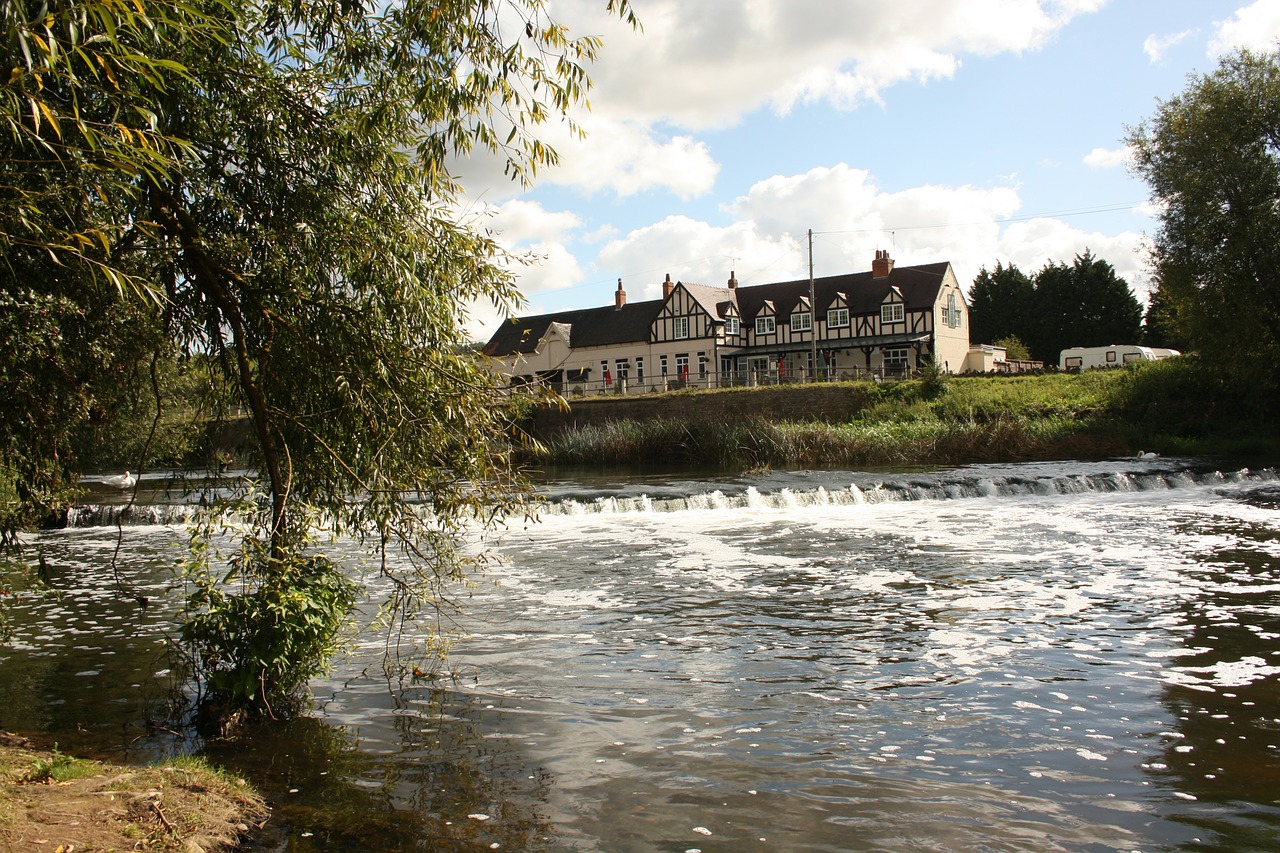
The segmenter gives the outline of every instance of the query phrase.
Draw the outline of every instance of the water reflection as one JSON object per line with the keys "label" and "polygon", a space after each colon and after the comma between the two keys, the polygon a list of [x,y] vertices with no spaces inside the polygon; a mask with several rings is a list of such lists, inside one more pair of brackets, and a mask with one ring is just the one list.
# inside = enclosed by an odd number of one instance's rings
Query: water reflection
{"label": "water reflection", "polygon": [[[1145,767],[1173,794],[1168,809],[1170,818],[1205,830],[1204,840],[1183,845],[1186,850],[1280,850],[1280,796],[1258,803],[1258,791],[1280,792],[1280,654],[1280,559],[1274,527],[1240,518],[1217,518],[1183,525],[1182,534],[1197,546],[1194,594],[1183,601],[1179,630],[1183,646],[1160,697],[1172,716],[1171,728],[1161,733],[1162,753]],[[1273,488],[1243,494],[1242,503],[1263,507],[1273,506]]]}
{"label": "water reflection", "polygon": [[[258,842],[264,848],[287,846],[289,850],[462,851],[493,849],[528,851],[542,850],[553,832],[541,809],[550,781],[546,773],[530,772],[522,756],[501,739],[491,738],[475,724],[470,698],[447,690],[427,689],[388,693],[385,685],[351,683],[327,701],[329,719],[359,716],[391,723],[377,726],[368,736],[358,724],[336,726],[316,717],[268,725],[253,733],[250,751],[240,742],[212,742],[205,747],[205,755],[262,785],[274,807],[271,830]],[[343,706],[354,702],[360,707],[348,713]]]}

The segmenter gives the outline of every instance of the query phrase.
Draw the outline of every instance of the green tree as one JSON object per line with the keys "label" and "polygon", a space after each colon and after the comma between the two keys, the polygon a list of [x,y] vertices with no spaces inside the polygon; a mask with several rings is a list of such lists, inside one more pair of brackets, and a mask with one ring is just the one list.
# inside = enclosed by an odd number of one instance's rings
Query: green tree
{"label": "green tree", "polygon": [[[391,593],[392,616],[410,618],[484,557],[463,555],[456,542],[468,524],[492,524],[521,505],[505,439],[509,425],[492,381],[465,348],[465,305],[482,297],[505,307],[517,300],[506,255],[476,222],[463,217],[448,158],[479,148],[503,157],[514,180],[527,182],[558,156],[537,137],[538,126],[583,102],[599,39],[573,36],[546,15],[542,0],[411,0],[385,7],[321,0],[282,3],[236,0],[197,8],[98,0],[68,0],[32,15],[6,3],[11,65],[24,88],[3,101],[11,142],[0,165],[6,175],[35,174],[0,191],[21,210],[54,210],[36,217],[4,213],[6,264],[14,270],[41,254],[67,270],[68,288],[95,310],[114,303],[154,354],[200,355],[216,366],[210,384],[225,388],[252,420],[260,478],[232,503],[246,526],[233,546],[221,548],[216,518],[197,528],[189,570],[194,588],[183,633],[195,672],[214,699],[229,709],[278,710],[338,647],[357,594],[347,585],[349,570],[321,554],[313,537],[318,526],[368,545]],[[143,360],[103,331],[93,342],[106,352]],[[608,10],[634,23],[627,0],[606,0]],[[75,462],[59,455],[59,463],[73,475]],[[76,288],[95,281],[111,292]]]}
{"label": "green tree", "polygon": [[1012,263],[1007,266],[998,261],[993,273],[984,266],[974,280],[970,293],[970,337],[974,343],[989,343],[1008,336],[1024,337],[1034,312],[1033,306],[1034,288],[1031,279]]}
{"label": "green tree", "polygon": [[1160,228],[1154,239],[1152,261],[1162,285],[1161,293],[1176,314],[1178,325],[1205,363],[1264,393],[1250,395],[1253,399],[1274,400],[1280,381],[1280,230],[1280,53],[1241,52],[1221,58],[1216,71],[1191,80],[1183,93],[1159,104],[1153,116],[1129,132],[1136,172],[1147,181],[1160,205]]}
{"label": "green tree", "polygon": [[1030,351],[1026,344],[1020,338],[1015,335],[1011,335],[995,340],[994,345],[1005,348],[1008,360],[1025,361],[1031,359]]}
{"label": "green tree", "polygon": [[1049,263],[1035,275],[1034,316],[1026,341],[1034,359],[1056,364],[1062,349],[1077,346],[1096,346],[1138,342],[1141,331],[1142,307],[1124,279],[1118,277],[1113,266],[1086,250],[1085,255],[1077,255],[1071,266]]}
{"label": "green tree", "polygon": [[1143,343],[1150,346],[1176,349],[1182,351],[1190,350],[1190,344],[1181,327],[1177,308],[1169,296],[1164,282],[1159,282],[1151,294],[1143,321]]}

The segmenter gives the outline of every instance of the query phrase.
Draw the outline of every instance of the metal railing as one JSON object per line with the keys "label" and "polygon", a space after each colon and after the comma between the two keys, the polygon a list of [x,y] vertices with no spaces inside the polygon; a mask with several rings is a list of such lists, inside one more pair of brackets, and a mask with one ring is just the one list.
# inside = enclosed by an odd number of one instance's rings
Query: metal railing
{"label": "metal railing", "polygon": [[769,370],[718,372],[713,371],[685,376],[646,377],[642,380],[629,377],[604,379],[561,381],[529,380],[512,383],[510,391],[546,389],[571,399],[575,398],[609,396],[635,396],[681,390],[687,388],[699,389],[793,385],[847,381],[868,380],[876,382],[901,380],[915,376],[914,370],[905,367],[845,368],[837,370],[820,370],[816,376],[807,376],[804,371],[787,371]]}

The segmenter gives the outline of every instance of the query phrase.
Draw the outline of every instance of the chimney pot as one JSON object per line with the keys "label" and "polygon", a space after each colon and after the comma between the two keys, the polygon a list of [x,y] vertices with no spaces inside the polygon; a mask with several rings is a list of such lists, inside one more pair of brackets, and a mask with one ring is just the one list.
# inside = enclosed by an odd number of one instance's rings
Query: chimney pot
{"label": "chimney pot", "polygon": [[872,266],[872,274],[873,278],[880,278],[888,276],[892,270],[894,265],[894,261],[890,256],[888,250],[877,250]]}
{"label": "chimney pot", "polygon": [[615,294],[615,309],[621,309],[626,303],[626,294],[623,288],[623,283],[621,278],[619,278],[617,290]]}
{"label": "chimney pot", "polygon": [[731,273],[728,282],[728,287],[731,289],[736,289],[738,285],[738,281],[736,278],[736,271],[731,271]]}

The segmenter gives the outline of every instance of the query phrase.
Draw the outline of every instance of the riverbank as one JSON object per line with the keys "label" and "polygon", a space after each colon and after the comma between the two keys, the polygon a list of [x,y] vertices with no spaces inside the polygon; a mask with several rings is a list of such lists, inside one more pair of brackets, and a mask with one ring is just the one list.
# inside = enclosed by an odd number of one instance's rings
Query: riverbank
{"label": "riverbank", "polygon": [[637,404],[630,414],[615,401],[575,400],[569,416],[531,417],[530,430],[542,445],[529,462],[554,465],[673,464],[793,468],[914,466],[1118,457],[1140,453],[1276,458],[1280,446],[1264,402],[1239,398],[1189,361],[1168,361],[1079,374],[950,377],[935,376],[886,384],[859,382],[763,389],[747,388],[674,392],[659,407]]}
{"label": "riverbank", "polygon": [[163,766],[131,767],[74,758],[52,749],[40,749],[22,737],[0,732],[0,846],[7,850],[100,851],[141,849],[190,853],[235,849],[238,842],[264,823],[268,812],[263,800],[242,780],[213,768],[199,759],[179,759]]}

